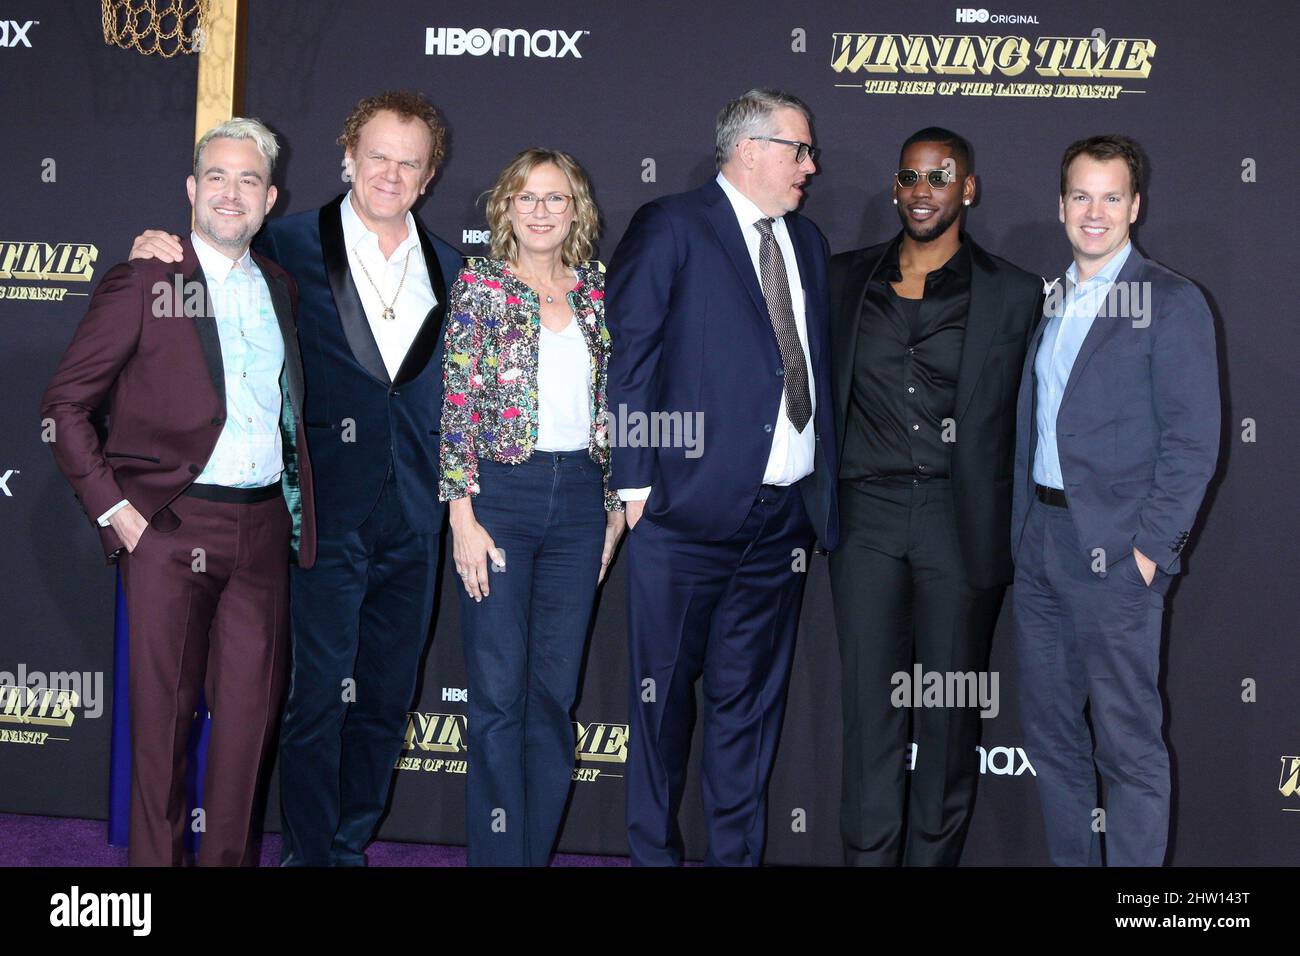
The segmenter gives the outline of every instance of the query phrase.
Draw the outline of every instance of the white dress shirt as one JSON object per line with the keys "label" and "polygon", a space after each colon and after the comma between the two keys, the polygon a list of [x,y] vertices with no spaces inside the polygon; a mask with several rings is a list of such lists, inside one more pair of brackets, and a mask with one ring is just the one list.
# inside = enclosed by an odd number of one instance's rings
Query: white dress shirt
{"label": "white dress shirt", "polygon": [[[437,305],[412,214],[406,213],[406,237],[386,259],[381,252],[378,235],[366,226],[353,206],[353,195],[350,190],[340,207],[341,222],[350,271],[377,345],[390,378],[395,379],[407,352],[429,311]],[[385,303],[392,304],[396,318],[388,321],[382,317]],[[393,302],[400,282],[401,290]]]}
{"label": "white dress shirt", "polygon": [[[773,434],[771,449],[762,479],[763,484],[790,485],[813,472],[815,452],[815,431],[813,418],[809,420],[802,433],[795,429],[787,414],[785,396],[783,391]],[[783,217],[773,219],[772,231],[784,259],[798,336],[805,364],[807,379],[814,417],[817,399],[808,341],[805,302],[798,264],[788,230]],[[754,224],[767,216],[719,172],[716,181],[726,195],[735,213],[761,290],[762,279],[759,259],[761,236]],[[650,488],[619,489],[619,496],[623,501],[643,500],[649,496]]]}

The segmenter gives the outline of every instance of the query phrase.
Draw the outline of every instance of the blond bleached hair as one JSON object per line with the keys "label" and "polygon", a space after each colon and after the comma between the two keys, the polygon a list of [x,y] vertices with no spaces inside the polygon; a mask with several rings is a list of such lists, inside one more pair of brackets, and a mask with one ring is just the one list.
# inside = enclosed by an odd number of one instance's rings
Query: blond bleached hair
{"label": "blond bleached hair", "polygon": [[251,140],[268,164],[268,185],[270,174],[273,174],[279,153],[279,146],[275,135],[257,118],[234,117],[206,131],[196,144],[194,152],[193,174],[197,177],[201,174],[202,155],[207,145],[214,139],[222,138]]}
{"label": "blond bleached hair", "polygon": [[591,259],[595,251],[595,241],[599,233],[599,212],[593,199],[589,181],[583,169],[569,153],[533,147],[522,151],[508,163],[487,195],[486,216],[490,232],[490,254],[492,258],[516,262],[519,248],[509,215],[512,198],[523,186],[533,171],[542,165],[555,165],[566,177],[570,185],[574,217],[561,247],[561,258],[564,265],[570,268]]}

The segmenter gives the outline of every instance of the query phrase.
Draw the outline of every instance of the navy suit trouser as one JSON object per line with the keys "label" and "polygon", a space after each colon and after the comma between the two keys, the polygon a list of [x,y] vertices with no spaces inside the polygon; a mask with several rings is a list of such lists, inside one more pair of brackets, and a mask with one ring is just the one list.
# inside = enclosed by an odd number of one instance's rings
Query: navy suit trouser
{"label": "navy suit trouser", "polygon": [[[1158,685],[1164,594],[1171,578],[1158,569],[1151,586],[1147,586],[1131,554],[1093,557],[1080,544],[1069,511],[1033,499],[1016,559],[1014,616],[1019,667],[1020,713],[1027,753],[1036,771],[1050,857],[1056,865],[1101,865],[1103,831],[1106,861],[1111,866],[1161,866],[1165,854],[1169,825],[1170,772],[1168,755],[1162,734],[1163,707]],[[1097,789],[1097,772],[1105,783],[1106,805],[1102,814]],[[1093,570],[1100,557],[1110,560],[1105,578]]]}
{"label": "navy suit trouser", "polygon": [[759,866],[766,837],[766,793],[783,719],[800,607],[814,536],[798,486],[762,487],[740,530],[722,541],[698,541],[643,517],[629,534],[628,606],[630,650],[630,730],[625,805],[633,865],[676,865],[682,861],[683,846],[678,819],[696,710],[695,683],[703,676],[702,796],[708,839],[706,858],[708,865]]}
{"label": "navy suit trouser", "polygon": [[282,721],[279,764],[283,844],[281,862],[285,866],[365,866],[365,851],[386,805],[433,612],[441,531],[419,534],[410,531],[391,472],[375,506],[362,525],[350,531],[320,534],[314,568],[291,568],[292,665],[290,690]]}

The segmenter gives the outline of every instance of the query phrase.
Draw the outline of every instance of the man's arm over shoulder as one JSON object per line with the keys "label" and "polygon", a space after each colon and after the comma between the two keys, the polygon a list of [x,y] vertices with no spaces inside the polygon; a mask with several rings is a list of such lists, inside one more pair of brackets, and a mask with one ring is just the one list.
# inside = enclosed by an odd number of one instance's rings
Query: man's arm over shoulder
{"label": "man's arm over shoulder", "polygon": [[[638,412],[650,414],[658,403],[663,336],[681,255],[672,215],[660,202],[651,202],[637,211],[612,257],[606,279],[606,322],[613,342],[608,374],[610,412],[616,417]],[[653,483],[654,449],[619,446],[612,452],[611,488],[641,488]]]}
{"label": "man's arm over shoulder", "polygon": [[1213,316],[1201,291],[1190,281],[1172,274],[1161,283],[1160,293],[1164,301],[1152,306],[1151,331],[1155,338],[1151,354],[1153,409],[1160,436],[1153,488],[1140,513],[1135,547],[1165,571],[1177,560],[1191,528],[1217,464],[1221,426],[1220,413],[1220,382]]}
{"label": "man's arm over shoulder", "polygon": [[116,265],[106,274],[91,299],[87,311],[55,371],[41,401],[41,419],[53,419],[55,431],[52,449],[57,465],[72,485],[92,521],[125,498],[107,463],[91,417],[104,403],[119,375],[138,347],[146,295],[150,295],[144,270],[130,263]]}

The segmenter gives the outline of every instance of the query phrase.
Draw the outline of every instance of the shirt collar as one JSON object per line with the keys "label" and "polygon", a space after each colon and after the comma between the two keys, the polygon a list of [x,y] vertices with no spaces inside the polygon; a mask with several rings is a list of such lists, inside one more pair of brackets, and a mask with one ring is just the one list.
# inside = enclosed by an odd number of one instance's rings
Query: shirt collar
{"label": "shirt collar", "polygon": [[1132,252],[1132,243],[1130,239],[1121,250],[1095,275],[1080,285],[1077,280],[1078,274],[1077,262],[1072,262],[1067,270],[1066,275],[1069,285],[1079,292],[1099,286],[1105,287],[1113,284],[1119,273]]}
{"label": "shirt collar", "polygon": [[[927,275],[937,275],[945,272],[959,279],[969,279],[971,272],[971,262],[970,243],[967,235],[961,232],[959,248],[943,265]],[[902,237],[901,232],[891,244],[883,259],[881,272],[888,277],[886,281],[897,281],[901,279],[900,256]]]}
{"label": "shirt collar", "polygon": [[234,268],[250,275],[254,272],[250,251],[246,248],[239,260],[233,260],[224,253],[216,249],[199,235],[197,231],[192,231],[190,235],[191,241],[205,278],[209,281],[222,285]]}
{"label": "shirt collar", "polygon": [[[750,199],[742,193],[727,179],[723,173],[719,172],[716,178],[716,182],[723,190],[731,204],[734,212],[742,227],[742,231],[752,228],[754,223],[762,219],[774,218],[768,216]],[[774,225],[783,221],[783,217],[775,217]]]}
{"label": "shirt collar", "polygon": [[[351,189],[341,203],[340,215],[346,249],[355,250],[363,243],[371,243],[378,252],[379,238],[362,220],[353,205],[353,194]],[[409,248],[419,242],[413,214],[408,210],[405,219],[407,235],[394,251],[394,255],[405,254]]]}

